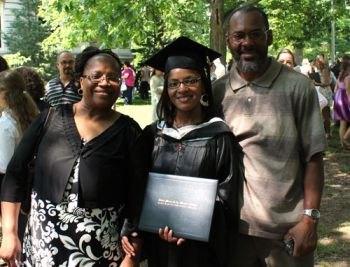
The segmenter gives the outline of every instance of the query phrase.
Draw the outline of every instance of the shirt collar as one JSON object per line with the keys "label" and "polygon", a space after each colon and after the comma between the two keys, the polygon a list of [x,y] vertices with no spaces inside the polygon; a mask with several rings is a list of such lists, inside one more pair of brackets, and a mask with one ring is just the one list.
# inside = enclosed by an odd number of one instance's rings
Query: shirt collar
{"label": "shirt collar", "polygon": [[275,79],[277,78],[283,66],[274,59],[275,58],[269,57],[270,61],[270,64],[266,71],[259,77],[253,81],[249,82],[243,79],[239,74],[234,64],[231,69],[231,74],[229,77],[229,83],[231,88],[235,91],[240,89],[248,85],[249,84],[253,84],[259,87],[261,87],[270,88]]}

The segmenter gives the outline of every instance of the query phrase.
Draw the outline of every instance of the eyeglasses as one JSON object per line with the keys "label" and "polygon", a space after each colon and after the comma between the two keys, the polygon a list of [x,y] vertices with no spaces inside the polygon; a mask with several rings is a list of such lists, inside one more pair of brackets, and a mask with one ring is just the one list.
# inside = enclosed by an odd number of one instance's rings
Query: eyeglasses
{"label": "eyeglasses", "polygon": [[179,88],[181,84],[183,84],[188,87],[190,87],[195,85],[202,79],[199,77],[195,78],[189,78],[182,80],[184,81],[173,80],[169,82],[168,83],[168,88],[171,89],[175,89]]}
{"label": "eyeglasses", "polygon": [[248,36],[250,40],[255,41],[259,41],[266,37],[266,33],[270,30],[264,30],[266,31],[260,30],[255,30],[247,33],[241,32],[234,32],[229,34],[228,37],[231,42],[239,43],[243,42],[246,38]]}
{"label": "eyeglasses", "polygon": [[107,75],[103,74],[99,74],[95,73],[97,74],[86,75],[82,75],[83,78],[85,78],[89,79],[92,83],[97,84],[103,81],[104,80],[106,80],[106,82],[110,82],[118,84],[120,84],[121,79],[120,78],[118,75],[114,74],[109,74]]}
{"label": "eyeglasses", "polygon": [[70,65],[74,64],[74,60],[64,61],[66,60],[60,62],[61,65]]}

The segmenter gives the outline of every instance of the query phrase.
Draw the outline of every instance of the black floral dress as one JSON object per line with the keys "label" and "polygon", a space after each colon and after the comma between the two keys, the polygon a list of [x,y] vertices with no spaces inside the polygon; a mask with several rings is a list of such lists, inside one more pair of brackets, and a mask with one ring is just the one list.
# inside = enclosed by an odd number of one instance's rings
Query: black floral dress
{"label": "black floral dress", "polygon": [[62,202],[58,204],[54,204],[47,200],[40,199],[35,191],[32,192],[32,200],[30,217],[27,224],[23,243],[24,265],[37,267],[42,266],[82,266],[86,267],[91,266],[118,266],[122,259],[122,253],[119,236],[120,228],[119,218],[123,206],[116,208],[115,207],[99,209],[99,208],[94,209],[80,208],[77,206],[78,200],[78,188],[79,158],[75,164],[69,179]]}

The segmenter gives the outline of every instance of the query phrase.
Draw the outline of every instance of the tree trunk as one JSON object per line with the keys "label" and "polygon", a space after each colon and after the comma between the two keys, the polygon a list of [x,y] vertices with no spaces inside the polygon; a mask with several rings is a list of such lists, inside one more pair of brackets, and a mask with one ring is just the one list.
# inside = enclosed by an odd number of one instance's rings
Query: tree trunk
{"label": "tree trunk", "polygon": [[224,20],[224,0],[210,0],[211,17],[210,18],[210,47],[215,50],[222,54],[221,61],[221,63],[225,65],[226,63],[226,42],[225,42],[223,26]]}
{"label": "tree trunk", "polygon": [[302,46],[299,46],[295,47],[294,55],[296,64],[299,65],[303,64],[302,63],[303,57],[303,50]]}

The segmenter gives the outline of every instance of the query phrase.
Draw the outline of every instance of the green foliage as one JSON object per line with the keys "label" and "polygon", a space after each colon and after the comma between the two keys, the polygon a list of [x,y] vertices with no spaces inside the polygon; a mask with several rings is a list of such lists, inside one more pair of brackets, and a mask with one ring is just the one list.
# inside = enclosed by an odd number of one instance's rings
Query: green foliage
{"label": "green foliage", "polygon": [[[133,1],[115,0],[111,1],[103,0],[43,0],[38,13],[45,19],[45,27],[50,28],[51,34],[43,42],[44,49],[49,52],[92,44],[102,47],[119,48],[131,47],[137,56],[136,62],[140,62],[178,36],[184,35],[204,44],[209,45],[210,0],[141,0]],[[337,40],[336,44],[338,53],[343,54],[349,51],[349,36],[350,24],[344,0],[334,0],[334,12],[331,12],[330,0],[224,0],[225,13],[242,5],[253,4],[262,7],[268,13],[271,27],[274,33],[274,40],[271,53],[275,54],[284,47],[288,47],[292,49],[303,49],[306,56],[312,57],[318,53],[330,54],[330,28],[332,17],[336,19]]]}
{"label": "green foliage", "polygon": [[31,58],[27,58],[23,56],[18,52],[19,53],[14,54],[10,54],[4,55],[5,60],[8,62],[10,68],[16,68],[24,65],[31,60],[29,59]]}
{"label": "green foliage", "polygon": [[131,47],[138,50],[146,57],[153,53],[170,41],[180,35],[186,35],[201,42],[207,43],[209,34],[209,29],[208,4],[201,0],[181,0],[177,1],[167,0],[149,0],[127,1],[120,0],[108,1],[86,0],[43,0],[40,9],[40,15],[44,17],[47,23],[47,26],[51,28],[52,33],[44,42],[45,49],[49,51],[56,50],[58,46],[65,49],[78,46],[82,43],[90,43],[95,44],[101,47],[112,47],[114,48]]}
{"label": "green foliage", "polygon": [[[274,33],[274,43],[272,49],[276,52],[285,47],[293,47],[296,49],[305,49],[305,56],[313,57],[319,53],[324,53],[330,57],[331,29],[331,22],[334,15],[336,19],[338,39],[338,43],[345,43],[343,37],[345,33],[344,28],[348,27],[346,21],[348,22],[348,15],[344,5],[344,1],[338,1],[334,0],[334,11],[332,14],[331,4],[331,0],[320,0],[316,1],[306,0],[285,0],[281,1],[271,0],[263,0],[259,3],[269,15],[270,26]],[[346,52],[345,46],[337,46],[338,52],[342,54]]]}
{"label": "green foliage", "polygon": [[55,72],[54,65],[54,57],[44,52],[41,47],[41,42],[51,34],[45,26],[44,26],[42,21],[37,15],[37,10],[40,0],[19,0],[19,8],[13,9],[11,11],[14,15],[15,19],[11,23],[8,32],[3,34],[4,41],[6,44],[10,52],[15,55],[9,57],[15,66],[24,65],[34,67],[41,70],[45,77],[49,77],[51,73]]}

